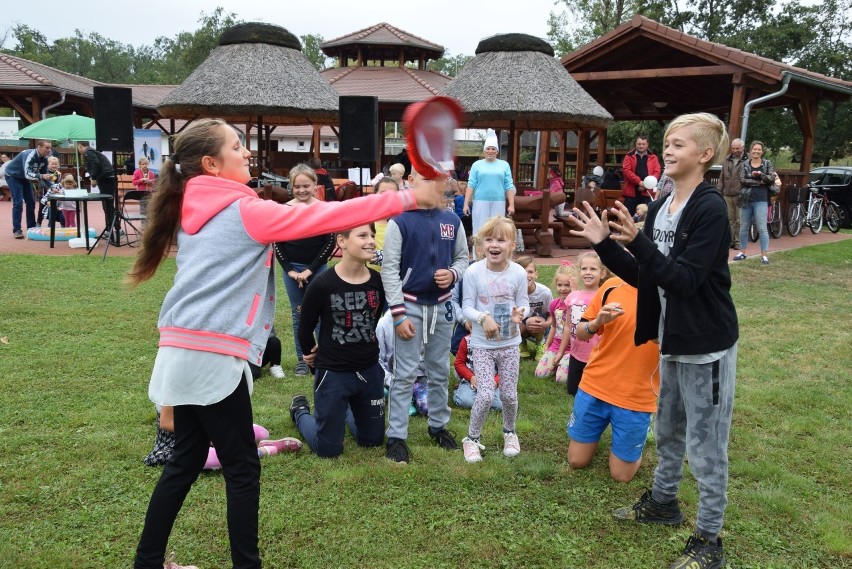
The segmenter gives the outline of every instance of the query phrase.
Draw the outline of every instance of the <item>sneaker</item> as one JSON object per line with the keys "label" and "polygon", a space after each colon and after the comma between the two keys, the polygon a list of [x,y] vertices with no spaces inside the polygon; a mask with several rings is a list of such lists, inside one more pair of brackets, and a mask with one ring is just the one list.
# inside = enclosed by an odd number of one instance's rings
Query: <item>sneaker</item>
{"label": "sneaker", "polygon": [[188,566],[180,565],[175,562],[175,553],[171,552],[166,558],[163,565],[164,569],[198,569],[198,566]]}
{"label": "sneaker", "polygon": [[22,231],[20,230],[16,231],[13,233],[15,239],[24,239],[24,235]]}
{"label": "sneaker", "polygon": [[285,373],[281,365],[272,365],[269,369],[271,375],[278,379],[285,379]]}
{"label": "sneaker", "polygon": [[291,403],[289,410],[291,418],[295,425],[296,421],[296,415],[299,410],[304,410],[310,413],[310,406],[308,401],[305,395],[300,394],[293,397]]}
{"label": "sneaker", "polygon": [[736,261],[745,260],[747,257],[745,253],[743,252],[741,252],[734,256],[733,260]]}
{"label": "sneaker", "polygon": [[472,439],[466,436],[462,441],[464,457],[465,461],[469,463],[474,463],[482,461],[481,451],[485,449],[484,445],[481,444],[478,439]]}
{"label": "sneaker", "polygon": [[670,569],[721,569],[726,564],[721,538],[717,537],[715,541],[711,541],[702,536],[696,531],[693,535],[689,537],[683,552],[682,556],[670,565]]}
{"label": "sneaker", "polygon": [[304,376],[309,375],[309,368],[306,362],[300,360],[295,367],[295,374],[299,376]]}
{"label": "sneaker", "polygon": [[768,263],[770,262],[768,257],[766,256],[762,256],[761,259],[761,264],[766,265],[770,264]]}
{"label": "sneaker", "polygon": [[437,445],[446,450],[457,450],[460,448],[455,438],[454,434],[443,428],[433,433],[430,428],[429,434],[432,439]]}
{"label": "sneaker", "polygon": [[613,511],[613,515],[617,518],[623,520],[630,520],[642,523],[654,523],[666,525],[679,525],[683,520],[683,515],[676,500],[666,503],[659,503],[652,498],[651,490],[646,490],[638,502],[634,505],[620,508]]}
{"label": "sneaker", "polygon": [[404,440],[400,439],[389,439],[386,446],[386,452],[385,457],[393,462],[401,464],[408,464],[410,460],[410,452]]}
{"label": "sneaker", "polygon": [[536,344],[535,357],[537,361],[540,361],[543,357],[545,355],[546,349],[545,343],[543,341],[541,342]]}
{"label": "sneaker", "polygon": [[289,437],[285,437],[277,440],[262,440],[258,443],[258,447],[270,446],[276,448],[279,453],[283,453],[298,452],[302,447],[302,442],[295,438]]}
{"label": "sneaker", "polygon": [[528,350],[526,344],[523,344],[523,346],[520,350],[519,354],[521,358],[528,358],[532,355],[531,354]]}
{"label": "sneaker", "polygon": [[509,457],[513,457],[517,456],[520,452],[520,447],[518,438],[515,432],[509,433],[504,433],[504,445],[503,452],[504,456]]}

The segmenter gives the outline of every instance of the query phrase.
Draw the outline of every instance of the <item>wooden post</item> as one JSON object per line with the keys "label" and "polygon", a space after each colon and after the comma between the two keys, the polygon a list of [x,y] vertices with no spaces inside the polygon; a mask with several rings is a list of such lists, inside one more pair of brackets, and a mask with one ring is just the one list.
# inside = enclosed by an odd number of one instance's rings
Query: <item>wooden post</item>
{"label": "wooden post", "polygon": [[587,131],[581,128],[577,130],[577,140],[576,165],[574,178],[575,188],[580,188],[583,177],[587,168],[588,147],[587,140]]}
{"label": "wooden post", "polygon": [[314,125],[313,128],[311,146],[310,150],[314,158],[320,158],[321,131],[321,125]]}
{"label": "wooden post", "polygon": [[550,131],[544,130],[539,132],[539,152],[537,168],[537,176],[534,182],[534,189],[541,190],[547,186],[546,182],[549,165],[550,135]]}
{"label": "wooden post", "polygon": [[606,153],[607,133],[607,129],[598,129],[598,143],[597,164],[605,168],[606,162]]}
{"label": "wooden post", "polygon": [[565,161],[565,155],[567,144],[567,130],[562,130],[559,134],[559,153],[558,164],[560,171],[563,175],[564,180],[566,159]]}
{"label": "wooden post", "polygon": [[803,143],[802,160],[800,164],[800,172],[804,173],[809,172],[813,155],[815,136],[816,122],[818,107],[818,100],[802,98],[800,102],[801,110],[801,117],[800,126],[803,136]]}
{"label": "wooden post", "polygon": [[746,95],[746,87],[741,83],[737,82],[738,73],[734,78],[733,92],[729,120],[728,132],[731,140],[740,136],[743,123],[743,117]]}

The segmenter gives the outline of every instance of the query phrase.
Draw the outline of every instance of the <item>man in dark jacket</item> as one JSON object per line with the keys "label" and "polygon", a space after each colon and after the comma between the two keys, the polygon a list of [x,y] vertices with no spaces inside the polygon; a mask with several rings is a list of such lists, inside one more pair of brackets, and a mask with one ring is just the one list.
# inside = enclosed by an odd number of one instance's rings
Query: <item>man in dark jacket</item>
{"label": "man in dark jacket", "polygon": [[5,171],[6,182],[9,186],[12,200],[13,234],[16,239],[23,239],[24,235],[21,226],[21,216],[26,203],[26,217],[27,229],[37,225],[35,214],[35,197],[33,191],[32,183],[42,179],[47,179],[47,160],[52,148],[52,142],[44,140],[39,140],[35,149],[28,149],[21,152],[6,164]]}
{"label": "man in dark jacket", "polygon": [[[115,171],[111,162],[106,156],[90,146],[88,142],[78,142],[78,151],[82,156],[85,168],[91,179],[96,181],[100,193],[108,194],[115,197],[117,193],[117,183]],[[120,219],[114,216],[116,206],[115,199],[102,201],[105,217],[105,231],[109,230],[110,225],[115,218],[115,225],[110,237],[112,245],[119,245],[120,227]]]}
{"label": "man in dark jacket", "polygon": [[737,203],[742,187],[740,180],[740,172],[744,157],[744,144],[741,139],[737,138],[731,141],[729,154],[725,158],[721,165],[721,173],[716,187],[722,194],[726,203],[731,232],[731,249],[739,249],[740,215],[740,208]]}
{"label": "man in dark jacket", "polygon": [[649,150],[648,136],[641,135],[637,137],[635,148],[625,155],[622,166],[622,172],[624,179],[622,194],[624,203],[631,215],[636,214],[636,206],[642,203],[647,204],[652,200],[651,190],[643,187],[642,183],[647,176],[653,176],[659,179],[662,171],[658,156]]}

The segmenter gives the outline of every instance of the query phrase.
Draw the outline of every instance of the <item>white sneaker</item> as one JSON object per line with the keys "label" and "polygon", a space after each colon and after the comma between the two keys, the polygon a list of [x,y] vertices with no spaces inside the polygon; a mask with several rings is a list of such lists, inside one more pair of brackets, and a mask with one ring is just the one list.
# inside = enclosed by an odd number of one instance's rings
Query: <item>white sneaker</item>
{"label": "white sneaker", "polygon": [[520,452],[520,447],[518,438],[515,432],[509,433],[504,433],[504,447],[503,452],[504,456],[508,457],[512,457],[517,456]]}
{"label": "white sneaker", "polygon": [[271,375],[277,379],[281,379],[285,378],[285,373],[281,365],[272,365],[269,369]]}
{"label": "white sneaker", "polygon": [[466,462],[470,463],[474,463],[482,461],[481,451],[486,448],[477,440],[470,439],[469,437],[465,437],[462,441],[463,451]]}

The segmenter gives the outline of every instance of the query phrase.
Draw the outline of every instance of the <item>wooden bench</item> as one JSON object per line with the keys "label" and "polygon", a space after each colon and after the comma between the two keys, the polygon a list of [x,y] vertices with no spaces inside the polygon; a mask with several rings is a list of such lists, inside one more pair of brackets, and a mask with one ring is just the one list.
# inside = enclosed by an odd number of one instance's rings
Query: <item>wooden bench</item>
{"label": "wooden bench", "polygon": [[525,249],[530,248],[535,250],[536,257],[552,257],[552,246],[554,242],[554,234],[552,227],[554,223],[551,219],[552,213],[552,208],[565,202],[565,194],[561,192],[553,193],[546,189],[539,195],[520,195],[515,197],[515,213],[513,218],[516,227],[521,230]]}
{"label": "wooden bench", "polygon": [[123,200],[125,192],[136,189],[132,182],[133,176],[129,174],[119,174],[117,177],[117,190],[119,202],[120,204]]}

